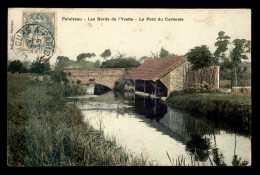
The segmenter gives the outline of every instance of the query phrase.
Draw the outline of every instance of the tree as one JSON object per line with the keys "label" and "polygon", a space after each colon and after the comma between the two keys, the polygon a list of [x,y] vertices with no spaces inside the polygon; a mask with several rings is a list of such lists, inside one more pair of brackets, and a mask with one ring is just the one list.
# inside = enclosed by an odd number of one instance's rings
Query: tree
{"label": "tree", "polygon": [[100,61],[98,60],[94,62],[94,66],[95,68],[99,68],[100,66]]}
{"label": "tree", "polygon": [[230,55],[232,68],[234,69],[235,79],[235,86],[237,86],[237,68],[239,64],[243,60],[248,60],[248,58],[246,54],[251,52],[251,42],[250,40],[240,39],[236,39],[231,43],[235,46],[234,47],[231,51]]}
{"label": "tree", "polygon": [[[246,54],[251,52],[251,41],[243,39],[234,39],[232,43],[229,41],[230,37],[226,35],[224,31],[220,31],[218,34],[217,42],[215,44],[216,48],[217,46],[215,53],[214,51],[215,62],[214,60],[214,65],[219,64],[219,60],[221,59],[221,66],[222,71],[226,72],[226,68],[227,69],[231,70],[231,76],[227,76],[232,79],[231,80],[233,86],[233,82],[235,78],[235,86],[237,86],[237,78],[238,76],[242,77],[244,76],[242,75],[247,73],[247,69],[242,71],[239,67],[239,65],[243,59],[246,60],[248,59]],[[227,51],[230,44],[234,45],[232,46],[234,47],[230,50],[230,54],[228,58],[226,55],[226,51]],[[226,74],[225,77],[227,77]]]}
{"label": "tree", "polygon": [[162,47],[160,51],[159,57],[162,58],[166,57],[175,56],[174,54],[170,54],[167,50]]}
{"label": "tree", "polygon": [[67,86],[68,78],[67,80],[66,73],[65,72],[58,70],[54,70],[51,74],[51,79],[53,79],[55,81],[60,83],[63,82],[65,83],[65,86]]}
{"label": "tree", "polygon": [[11,61],[9,64],[7,69],[12,73],[17,73],[15,72],[20,73],[25,73],[29,71],[27,69],[20,60],[13,60],[15,61]]}
{"label": "tree", "polygon": [[69,61],[69,58],[65,56],[58,56],[56,59],[57,62],[62,61]]}
{"label": "tree", "polygon": [[111,52],[110,49],[105,50],[100,56],[105,60],[107,57],[111,56]]}
{"label": "tree", "polygon": [[143,56],[140,58],[139,59],[140,63],[141,63],[149,59],[153,59],[151,57]]}
{"label": "tree", "polygon": [[83,60],[87,58],[95,57],[96,56],[95,53],[82,53],[77,56],[77,61]]}
{"label": "tree", "polygon": [[56,70],[60,70],[67,66],[68,66],[70,61],[68,57],[64,56],[59,56],[56,58],[55,69]]}
{"label": "tree", "polygon": [[194,70],[197,70],[211,66],[212,62],[213,64],[213,59],[214,59],[212,54],[209,49],[206,45],[200,45],[202,46],[197,46],[190,50],[186,55],[188,59],[188,61],[192,64],[191,68]]}
{"label": "tree", "polygon": [[211,66],[211,65],[213,62],[214,57],[213,56],[209,49],[206,45],[200,45],[202,46],[197,46],[190,50],[186,55],[188,60],[192,65],[191,64],[191,69],[195,70],[195,74],[196,88],[196,92],[197,90],[197,72],[200,68],[201,69]]}
{"label": "tree", "polygon": [[135,59],[137,58],[133,57],[127,57],[121,58],[119,55],[119,57],[112,59],[106,61],[102,63],[100,67],[103,68],[134,68],[140,65],[140,62]]}
{"label": "tree", "polygon": [[50,64],[48,63],[42,63],[42,61],[41,61],[43,57],[37,57],[35,61],[34,60],[30,67],[29,71],[30,73],[43,74],[49,74],[50,72]]}
{"label": "tree", "polygon": [[151,54],[152,54],[154,58],[163,58],[167,57],[176,56],[176,55],[172,53],[168,53],[170,52],[168,51],[162,47],[159,54],[157,53],[153,53],[151,50]]}
{"label": "tree", "polygon": [[214,53],[214,55],[215,59],[213,63],[214,63],[214,65],[218,64],[219,63],[219,59],[221,59],[223,62],[226,57],[226,54],[225,54],[228,49],[228,44],[230,44],[229,40],[230,38],[229,36],[225,35],[225,32],[224,31],[220,31],[218,34],[218,37],[216,43],[215,41],[215,46],[217,47]]}

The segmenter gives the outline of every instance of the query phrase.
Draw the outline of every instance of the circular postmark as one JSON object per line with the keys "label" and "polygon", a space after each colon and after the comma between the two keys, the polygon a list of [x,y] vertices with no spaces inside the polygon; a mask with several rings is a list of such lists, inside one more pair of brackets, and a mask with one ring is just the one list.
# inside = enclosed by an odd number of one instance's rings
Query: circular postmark
{"label": "circular postmark", "polygon": [[54,52],[55,44],[54,38],[51,32],[45,27],[39,24],[26,24],[14,34],[14,42],[13,49],[16,55],[20,60],[24,60],[24,61],[28,59],[33,60],[37,58],[38,56],[44,62],[48,61],[50,59]]}

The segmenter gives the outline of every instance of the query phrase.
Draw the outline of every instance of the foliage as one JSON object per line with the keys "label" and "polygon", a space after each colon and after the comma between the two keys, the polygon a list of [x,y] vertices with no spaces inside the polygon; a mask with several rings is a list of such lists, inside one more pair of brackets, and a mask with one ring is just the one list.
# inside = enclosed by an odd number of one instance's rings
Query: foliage
{"label": "foliage", "polygon": [[95,66],[93,62],[82,60],[77,61],[71,60],[67,57],[62,56],[58,56],[57,58],[56,67],[55,65],[55,70],[61,70],[68,67],[75,67],[90,68],[94,68]]}
{"label": "foliage", "polygon": [[94,66],[95,68],[99,68],[100,66],[100,61],[98,60],[94,62]]}
{"label": "foliage", "polygon": [[124,92],[124,84],[123,80],[118,80],[120,81],[115,81],[114,88],[113,90],[115,91]]}
{"label": "foliage", "polygon": [[187,142],[186,147],[185,149],[189,151],[193,154],[195,155],[195,160],[198,161],[206,161],[208,159],[210,152],[209,154],[210,144],[210,140],[207,138],[202,138],[202,136],[193,134],[192,136],[191,134],[191,140]]}
{"label": "foliage", "polygon": [[61,83],[62,82],[67,83],[68,81],[66,75],[66,73],[60,70],[54,70],[51,74],[51,79],[55,81],[56,82]]}
{"label": "foliage", "polygon": [[159,54],[159,57],[162,58],[173,56],[176,56],[174,54],[170,54],[169,51],[168,51],[162,47]]}
{"label": "foliage", "polygon": [[59,56],[55,59],[59,62],[62,61],[69,61],[69,58],[65,56]]}
{"label": "foliage", "polygon": [[75,85],[69,86],[70,85],[65,85],[65,96],[73,96],[86,95],[86,90],[80,86],[79,85]]}
{"label": "foliage", "polygon": [[160,51],[159,55],[157,52],[156,54],[152,52],[151,53],[153,56],[153,58],[163,58],[172,56],[176,56],[176,55],[172,53],[168,53],[170,52],[168,51],[162,47],[160,50]]}
{"label": "foliage", "polygon": [[42,58],[44,57],[37,57],[35,61],[33,61],[30,67],[29,71],[30,73],[43,74],[49,74],[51,69],[50,68],[50,64],[48,63],[42,63]]}
{"label": "foliage", "polygon": [[214,163],[218,166],[226,166],[226,163],[224,162],[224,158],[223,154],[219,153],[219,149],[218,148],[214,148],[212,149],[213,159]]}
{"label": "foliage", "polygon": [[214,64],[215,64],[219,63],[219,59],[224,60],[226,58],[226,54],[225,53],[228,49],[228,44],[230,43],[229,41],[230,37],[226,35],[224,31],[220,31],[218,34],[218,37],[216,43],[215,41],[215,46],[217,47],[214,53],[215,61],[214,59]]}
{"label": "foliage", "polygon": [[238,66],[239,63],[241,63],[241,60],[248,60],[248,58],[246,54],[246,53],[250,53],[251,51],[251,41],[243,39],[236,39],[232,42],[234,46],[234,47],[231,52],[230,55],[231,60],[233,64],[235,67]]}
{"label": "foliage", "polygon": [[225,124],[234,126],[234,125],[238,126],[240,133],[244,127],[244,132],[250,133],[251,119],[251,98],[247,96],[217,92],[203,92],[197,93],[180,91],[175,92],[174,90],[167,99],[166,102],[174,105],[186,110],[195,114],[201,114],[212,120],[216,121],[224,121]]}
{"label": "foliage", "polygon": [[87,58],[95,57],[96,56],[95,53],[82,53],[77,56],[77,61],[83,60]]}
{"label": "foliage", "polygon": [[17,73],[15,72],[20,73],[27,73],[28,71],[27,69],[20,60],[13,60],[15,61],[11,61],[8,66],[7,70],[11,72],[12,73]]}
{"label": "foliage", "polygon": [[103,61],[100,67],[103,68],[134,68],[140,65],[140,62],[137,61],[135,57],[127,57],[123,58],[117,58],[108,60],[104,62]]}
{"label": "foliage", "polygon": [[232,165],[235,166],[247,166],[248,164],[248,162],[246,161],[242,161],[241,163],[241,158],[238,159],[238,156],[236,155],[233,156]]}
{"label": "foliage", "polygon": [[105,50],[100,56],[103,58],[104,58],[104,61],[107,57],[111,56],[111,52],[110,49]]}
{"label": "foliage", "polygon": [[197,46],[190,50],[186,55],[188,59],[188,60],[192,65],[191,69],[196,70],[204,68],[211,66],[211,65],[213,61],[213,56],[209,49],[206,45],[201,45],[203,46]]}
{"label": "foliage", "polygon": [[146,160],[134,156],[126,152],[125,148],[117,146],[115,140],[105,138],[104,132],[93,129],[88,122],[84,122],[82,112],[78,109],[76,105],[72,103],[68,103],[68,100],[65,96],[65,85],[52,81],[37,82],[30,80],[26,77],[21,77],[9,75],[8,80],[7,118],[7,160],[9,166],[101,166],[106,166],[110,165],[114,166],[137,165],[146,165]]}

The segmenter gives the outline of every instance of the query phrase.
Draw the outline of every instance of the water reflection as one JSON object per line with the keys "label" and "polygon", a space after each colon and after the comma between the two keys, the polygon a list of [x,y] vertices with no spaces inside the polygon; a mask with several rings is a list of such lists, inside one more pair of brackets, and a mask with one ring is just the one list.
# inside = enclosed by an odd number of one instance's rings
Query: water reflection
{"label": "water reflection", "polygon": [[162,118],[164,117],[164,116],[167,112],[167,106],[164,104],[159,102],[159,99],[149,99],[146,97],[144,97],[136,95],[135,98],[135,110],[139,113],[151,119],[152,120],[158,121]]}
{"label": "water reflection", "polygon": [[210,145],[210,139],[208,138],[204,138],[200,135],[195,133],[191,135],[191,139],[187,142],[186,146],[186,150],[193,154],[196,161],[202,161],[204,162],[208,160],[210,152],[209,150],[211,146]]}
{"label": "water reflection", "polygon": [[[149,126],[156,127],[158,131],[162,132],[179,141],[186,145],[185,150],[197,161],[203,162],[207,162],[213,159],[214,164],[220,166],[227,165],[246,165],[250,162],[251,156],[251,140],[247,132],[237,132],[230,127],[226,127],[223,123],[216,121],[210,121],[205,117],[198,116],[196,117],[189,114],[183,111],[162,103],[157,99],[150,99],[143,97],[135,95],[135,110],[146,117],[152,119],[157,119],[155,123],[150,121]],[[241,155],[245,152],[238,151],[241,156],[246,160],[243,161],[235,152],[237,144],[237,135],[240,141],[240,145],[238,145],[244,149],[247,148],[246,153],[247,154]],[[234,154],[232,155],[231,147],[223,147],[223,143],[228,145],[229,143],[235,141],[233,145],[234,149]],[[229,140],[224,140],[225,136],[229,138]],[[239,126],[238,125],[242,131],[246,131]],[[217,141],[220,145],[218,147]],[[238,126],[234,126],[235,129]],[[225,161],[228,162],[226,165]],[[220,126],[222,127],[215,127]],[[223,151],[225,154],[224,156]]]}
{"label": "water reflection", "polygon": [[116,137],[117,143],[134,152],[145,157],[149,157],[149,160],[158,160],[161,165],[171,165],[166,153],[166,150],[172,158],[184,157],[187,164],[192,165],[191,158],[202,163],[201,165],[211,165],[211,161],[216,165],[240,165],[248,163],[250,166],[251,158],[251,139],[232,131],[217,127],[216,123],[208,121],[206,118],[201,117],[197,118],[183,111],[161,102],[157,99],[151,99],[135,96],[127,99],[118,93],[111,91],[92,99],[82,99],[82,103],[78,103],[85,116],[85,120],[90,122],[96,129],[100,128],[101,121],[105,134]]}

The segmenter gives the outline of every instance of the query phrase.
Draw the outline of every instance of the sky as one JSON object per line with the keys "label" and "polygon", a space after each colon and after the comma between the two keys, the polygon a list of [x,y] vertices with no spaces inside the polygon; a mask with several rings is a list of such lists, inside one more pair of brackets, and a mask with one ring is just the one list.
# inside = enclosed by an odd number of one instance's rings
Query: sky
{"label": "sky", "polygon": [[[103,60],[100,55],[105,49],[110,49],[112,54],[110,58],[119,52],[127,54],[127,56],[134,56],[138,59],[143,56],[152,56],[151,52],[158,53],[162,47],[174,54],[183,55],[196,46],[207,45],[212,53],[216,50],[215,44],[219,31],[224,31],[226,35],[230,36],[232,40],[237,38],[242,39],[251,40],[251,9],[91,9],[77,8],[79,9],[68,8],[64,9],[60,8],[31,9],[19,8],[10,8],[8,12],[8,59],[20,59],[11,48],[11,37],[23,26],[23,13],[29,13],[33,12],[40,13],[55,13],[55,48],[54,53],[50,59],[51,64],[55,63],[57,56],[66,56],[75,61],[77,57],[80,53],[96,53],[95,57],[89,59],[90,61]],[[73,21],[65,20],[65,18],[80,18],[82,21]],[[98,21],[98,18],[104,18],[104,21]],[[154,17],[156,21],[148,20]],[[158,22],[158,18],[164,19]],[[113,17],[117,21],[112,21]],[[133,21],[126,20],[131,18]],[[33,56],[31,60],[36,59]],[[171,21],[168,19],[176,19]]]}

